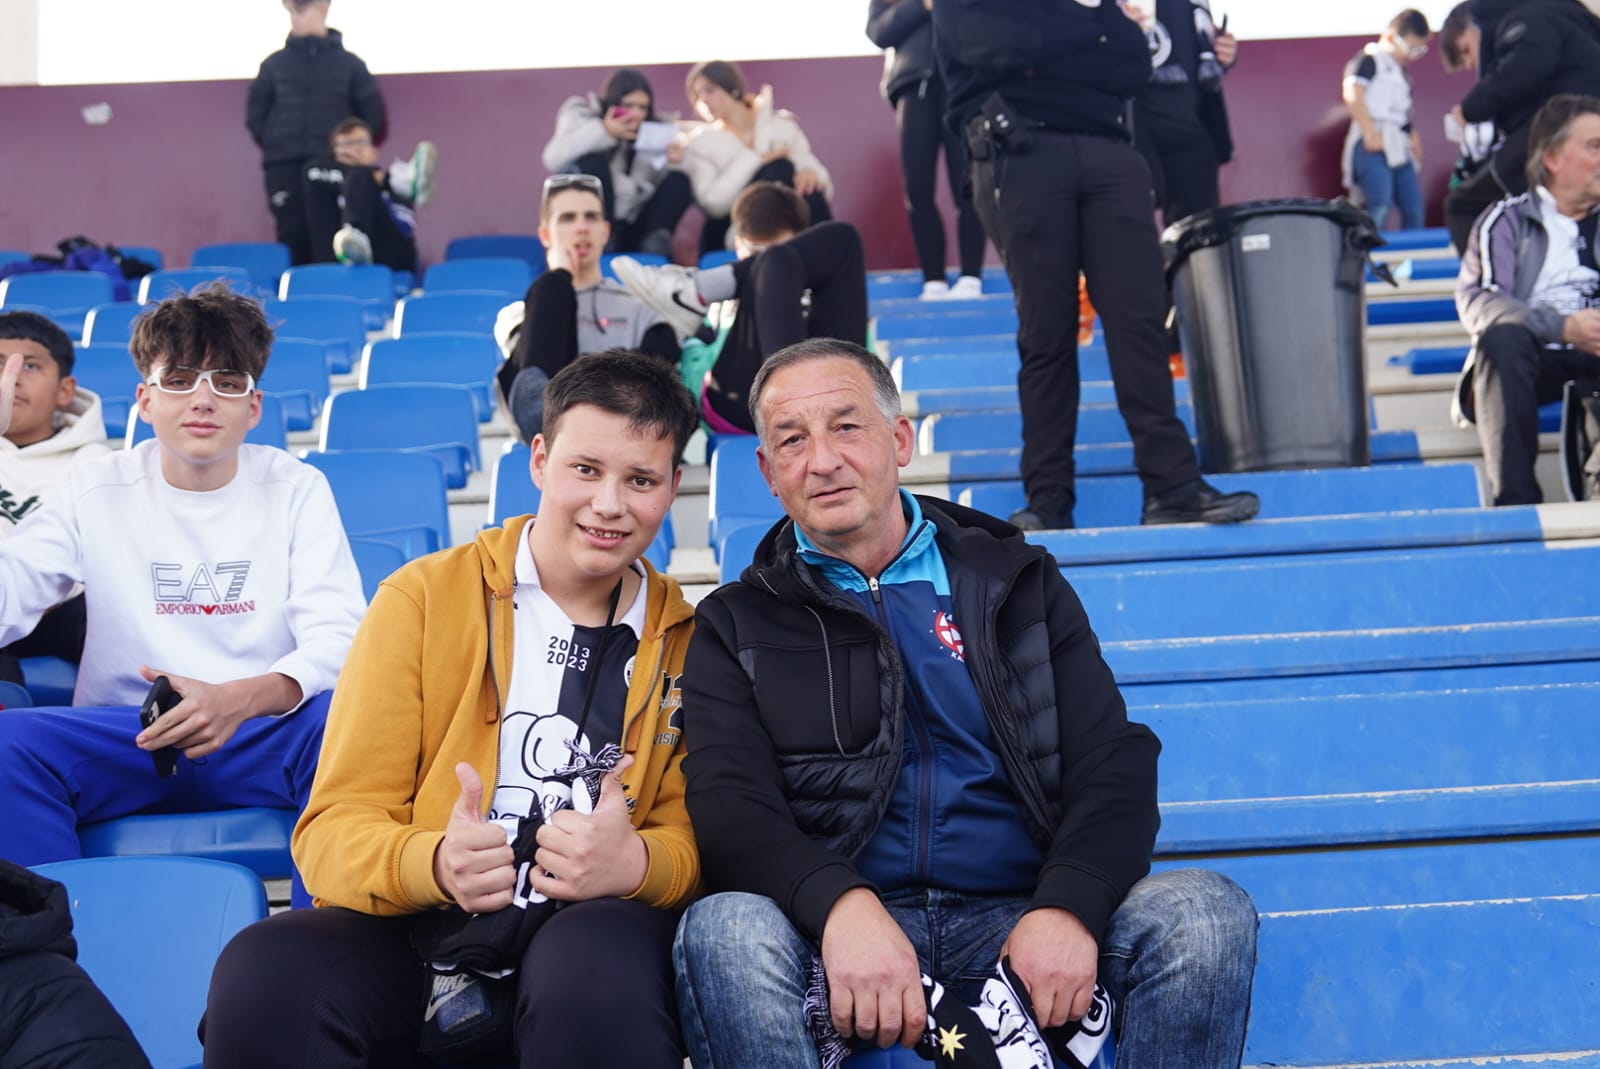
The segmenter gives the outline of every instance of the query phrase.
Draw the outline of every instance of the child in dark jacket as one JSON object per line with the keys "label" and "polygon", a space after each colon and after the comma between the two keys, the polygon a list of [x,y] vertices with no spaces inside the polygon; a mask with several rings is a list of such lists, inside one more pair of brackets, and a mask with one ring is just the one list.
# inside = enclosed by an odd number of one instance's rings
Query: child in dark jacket
{"label": "child in dark jacket", "polygon": [[381,142],[387,124],[383,101],[375,79],[360,58],[344,49],[340,32],[326,25],[330,0],[282,0],[291,18],[291,31],[284,48],[265,58],[249,91],[246,121],[254,141],[262,148],[265,186],[279,241],[289,247],[293,264],[303,264],[313,261],[302,184],[307,162],[326,154],[329,135],[337,123],[351,116],[361,119]]}

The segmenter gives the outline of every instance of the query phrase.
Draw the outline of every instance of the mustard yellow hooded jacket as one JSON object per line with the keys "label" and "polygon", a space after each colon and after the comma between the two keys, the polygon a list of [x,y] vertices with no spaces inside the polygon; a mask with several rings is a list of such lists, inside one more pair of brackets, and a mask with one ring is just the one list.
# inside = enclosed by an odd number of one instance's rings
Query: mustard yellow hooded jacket
{"label": "mustard yellow hooded jacket", "polygon": [[[377,915],[407,914],[445,905],[450,900],[433,878],[432,860],[460,790],[454,767],[463,760],[474,766],[492,796],[504,695],[509,687],[512,657],[514,559],[528,516],[479,533],[475,542],[417,559],[382,583],[355,637],[336,687],[311,796],[292,836],[292,855],[315,902]],[[648,849],[645,881],[629,897],[660,908],[682,907],[695,895],[701,872],[685,803],[679,681],[694,616],[676,581],[646,565],[646,614],[624,712],[622,749],[635,757],[622,778],[636,804],[631,817]]]}

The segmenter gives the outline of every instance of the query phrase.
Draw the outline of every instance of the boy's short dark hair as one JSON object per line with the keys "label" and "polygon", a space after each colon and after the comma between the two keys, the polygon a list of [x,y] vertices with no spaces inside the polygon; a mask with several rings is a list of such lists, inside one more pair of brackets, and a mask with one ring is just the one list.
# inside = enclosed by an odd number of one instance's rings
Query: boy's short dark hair
{"label": "boy's short dark hair", "polygon": [[274,334],[259,302],[240,295],[219,281],[185,295],[164,299],[136,320],[128,348],[141,375],[147,378],[155,365],[165,363],[198,369],[225,368],[249,373],[260,384],[270,353]]}
{"label": "boy's short dark hair", "polygon": [[369,138],[373,135],[369,125],[360,118],[348,117],[334,126],[329,135],[329,144],[331,148],[339,138],[359,130],[367,134]]}
{"label": "boy's short dark hair", "polygon": [[1416,9],[1405,9],[1395,16],[1389,24],[1388,28],[1390,32],[1397,36],[1420,38],[1425,38],[1429,35],[1430,29],[1425,15]]}
{"label": "boy's short dark hair", "polygon": [[58,366],[59,375],[64,378],[72,375],[75,359],[75,352],[71,339],[61,327],[44,315],[27,311],[0,312],[0,339],[33,341],[43,346]]}
{"label": "boy's short dark hair", "polygon": [[751,244],[764,244],[798,233],[806,228],[810,221],[809,208],[803,199],[790,187],[774,181],[763,181],[749,184],[735,200],[730,213],[731,224],[736,235]]}
{"label": "boy's short dark hair", "polygon": [[680,466],[688,440],[698,425],[696,404],[673,365],[657,357],[635,350],[615,348],[579,358],[558,372],[545,387],[543,433],[547,441],[554,441],[563,415],[573,407],[586,404],[628,419],[630,428],[639,432],[654,431],[673,440],[674,467]]}

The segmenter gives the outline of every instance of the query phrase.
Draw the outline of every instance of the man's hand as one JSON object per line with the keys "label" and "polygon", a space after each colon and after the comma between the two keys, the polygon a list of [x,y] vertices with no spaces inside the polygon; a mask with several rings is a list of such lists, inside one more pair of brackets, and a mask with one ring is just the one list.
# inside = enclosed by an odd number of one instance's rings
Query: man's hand
{"label": "man's hand", "polygon": [[915,951],[905,935],[870,890],[856,887],[839,898],[827,917],[822,938],[822,956],[829,986],[832,1022],[842,1036],[872,1040],[882,1049],[897,1043],[911,1049],[926,1029],[926,1008]]}
{"label": "man's hand", "polygon": [[450,815],[444,838],[436,849],[433,860],[433,873],[436,883],[464,910],[470,913],[488,913],[511,904],[515,880],[514,854],[500,825],[486,822],[483,815],[483,784],[470,763],[462,762],[455,767],[461,791]]}
{"label": "man's hand", "polygon": [[1586,308],[1566,316],[1563,322],[1562,333],[1562,340],[1578,349],[1600,357],[1600,309]]}
{"label": "man's hand", "polygon": [[168,746],[175,747],[192,760],[214,753],[229,741],[241,723],[257,715],[282,712],[299,704],[301,697],[299,685],[288,677],[275,673],[214,684],[141,665],[140,675],[152,684],[159,675],[166,675],[172,688],[182,700],[136,736],[136,744],[142,749],[153,751]]}
{"label": "man's hand", "polygon": [[1238,52],[1238,44],[1237,39],[1233,34],[1223,31],[1216,35],[1213,42],[1215,55],[1220,65],[1226,68],[1232,67],[1237,60]]}
{"label": "man's hand", "polygon": [[683,140],[678,137],[668,144],[665,153],[668,162],[674,164],[681,164],[683,160],[685,148]]}
{"label": "man's hand", "polygon": [[3,369],[0,369],[0,435],[4,435],[9,429],[12,418],[12,412],[17,384],[21,374],[25,360],[24,353],[15,352],[6,357]]}
{"label": "man's hand", "polygon": [[1012,969],[1027,988],[1037,1023],[1042,1028],[1058,1027],[1072,1020],[1080,1020],[1090,1007],[1097,976],[1098,952],[1096,941],[1075,915],[1064,909],[1047,907],[1029,911],[1019,920],[1001,951],[1002,957],[1009,956]]}
{"label": "man's hand", "polygon": [[821,177],[816,171],[809,169],[796,170],[794,181],[794,191],[802,196],[821,191],[822,186]]}
{"label": "man's hand", "polygon": [[573,901],[631,894],[643,883],[648,865],[648,852],[643,840],[631,823],[621,773],[634,762],[632,755],[625,755],[602,780],[600,796],[591,813],[583,814],[565,808],[540,827],[537,833],[538,848],[531,880],[533,888],[551,899]]}

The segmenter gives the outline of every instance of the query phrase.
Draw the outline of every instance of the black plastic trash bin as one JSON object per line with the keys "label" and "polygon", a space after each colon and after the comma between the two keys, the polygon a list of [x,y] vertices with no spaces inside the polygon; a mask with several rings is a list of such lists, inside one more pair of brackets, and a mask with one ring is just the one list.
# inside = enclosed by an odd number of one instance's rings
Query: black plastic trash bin
{"label": "black plastic trash bin", "polygon": [[1194,410],[1200,463],[1207,473],[1332,466],[1365,466],[1370,458],[1366,380],[1364,267],[1370,248],[1383,243],[1367,215],[1347,202],[1295,198],[1242,203],[1196,214],[1170,226],[1163,235],[1163,249],[1176,306]]}

